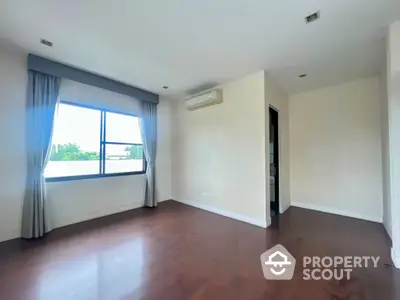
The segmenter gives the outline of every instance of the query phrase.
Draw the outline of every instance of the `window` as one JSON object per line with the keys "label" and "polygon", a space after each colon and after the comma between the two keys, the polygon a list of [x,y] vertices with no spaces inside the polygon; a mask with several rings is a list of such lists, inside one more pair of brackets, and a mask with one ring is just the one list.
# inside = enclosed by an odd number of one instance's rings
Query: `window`
{"label": "window", "polygon": [[51,181],[122,175],[145,173],[145,162],[143,154],[143,148],[139,125],[139,118],[132,115],[111,112],[104,109],[98,109],[62,102],[58,106],[56,113],[53,132],[52,145],[49,160],[44,173],[46,180]]}

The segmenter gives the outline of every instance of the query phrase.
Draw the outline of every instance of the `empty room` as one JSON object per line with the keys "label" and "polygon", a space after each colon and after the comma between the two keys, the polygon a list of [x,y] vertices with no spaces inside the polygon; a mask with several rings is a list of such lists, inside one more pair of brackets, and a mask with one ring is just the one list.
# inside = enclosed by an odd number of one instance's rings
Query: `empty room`
{"label": "empty room", "polygon": [[0,215],[0,299],[11,300],[87,299],[198,300],[396,300],[400,299],[400,111],[400,6],[397,0],[355,0],[247,1],[241,0],[101,1],[1,0],[0,5]]}

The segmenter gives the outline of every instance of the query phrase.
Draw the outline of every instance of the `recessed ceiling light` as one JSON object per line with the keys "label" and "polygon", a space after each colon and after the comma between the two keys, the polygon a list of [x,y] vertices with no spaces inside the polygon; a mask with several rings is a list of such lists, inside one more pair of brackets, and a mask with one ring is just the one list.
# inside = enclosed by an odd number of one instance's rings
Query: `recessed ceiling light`
{"label": "recessed ceiling light", "polygon": [[168,89],[170,87],[166,86],[161,87],[164,89]]}
{"label": "recessed ceiling light", "polygon": [[53,46],[53,43],[49,41],[44,39],[40,39],[40,43],[46,46],[51,47]]}
{"label": "recessed ceiling light", "polygon": [[320,11],[318,11],[305,17],[305,20],[307,24],[317,20],[320,18]]}
{"label": "recessed ceiling light", "polygon": [[298,78],[303,78],[307,76],[307,74],[302,74],[298,76],[300,77]]}

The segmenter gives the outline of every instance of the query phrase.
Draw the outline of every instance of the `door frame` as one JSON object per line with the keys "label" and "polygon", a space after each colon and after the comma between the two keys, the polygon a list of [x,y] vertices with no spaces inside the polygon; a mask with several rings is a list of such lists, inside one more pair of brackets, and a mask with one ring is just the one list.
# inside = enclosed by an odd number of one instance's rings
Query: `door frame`
{"label": "door frame", "polygon": [[[278,135],[277,139],[278,141],[276,144],[278,159],[278,165],[277,163],[278,168],[277,175],[277,185],[276,185],[278,190],[279,214],[283,213],[282,203],[281,188],[281,165],[282,157],[281,148],[282,150],[281,143],[282,139],[281,138],[281,120],[280,113],[279,109],[274,106],[270,104],[269,107],[268,114],[270,109],[271,109],[276,112],[278,121],[278,129],[277,131]],[[268,180],[270,175],[270,161],[269,146],[268,148]],[[269,208],[269,218],[270,216],[270,204],[271,200],[269,195],[269,204],[268,202]],[[268,121],[268,137],[269,135],[269,123]],[[269,179],[268,181],[269,188],[270,190],[270,181]],[[269,145],[269,140],[268,142],[268,147]]]}

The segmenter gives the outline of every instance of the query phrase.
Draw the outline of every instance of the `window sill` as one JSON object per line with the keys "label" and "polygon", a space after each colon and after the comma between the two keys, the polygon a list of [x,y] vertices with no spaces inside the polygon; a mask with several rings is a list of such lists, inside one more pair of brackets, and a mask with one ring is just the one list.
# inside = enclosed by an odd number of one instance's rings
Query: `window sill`
{"label": "window sill", "polygon": [[127,176],[138,175],[143,175],[147,173],[145,171],[141,171],[139,172],[132,172],[122,173],[102,174],[85,175],[71,176],[61,177],[47,178],[45,179],[46,183],[58,182],[67,181],[82,180],[91,179],[95,179],[113,177]]}

